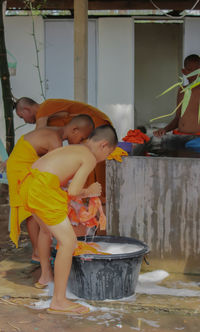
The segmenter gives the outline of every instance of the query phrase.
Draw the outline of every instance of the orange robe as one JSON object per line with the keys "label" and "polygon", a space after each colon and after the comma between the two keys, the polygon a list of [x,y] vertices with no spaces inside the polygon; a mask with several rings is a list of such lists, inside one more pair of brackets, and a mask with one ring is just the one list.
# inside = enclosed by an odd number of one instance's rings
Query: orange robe
{"label": "orange robe", "polygon": [[[111,124],[111,120],[102,112],[96,108],[90,105],[83,103],[71,100],[59,99],[47,99],[47,100],[43,102],[40,106],[36,116],[36,120],[42,117],[50,117],[48,121],[48,126],[58,126],[58,127],[66,125],[74,115],[85,114],[90,115],[93,120],[95,124],[95,128],[96,127],[107,124]],[[69,116],[62,116],[57,118],[52,116],[61,111],[65,112],[69,112]]]}
{"label": "orange robe", "polygon": [[[102,112],[98,109],[90,105],[83,103],[71,100],[59,99],[48,99],[42,103],[39,108],[36,116],[36,120],[43,117],[50,117],[48,120],[48,126],[56,126],[60,127],[66,125],[70,121],[73,116],[81,114],[85,114],[90,115],[94,122],[96,127],[107,124],[112,124],[110,119]],[[96,181],[102,184],[102,195],[101,197],[102,203],[105,203],[105,162],[103,162],[98,164],[93,172],[89,176],[86,185],[87,186]],[[52,116],[59,112],[66,112],[70,115],[68,116],[65,115],[57,117]]]}

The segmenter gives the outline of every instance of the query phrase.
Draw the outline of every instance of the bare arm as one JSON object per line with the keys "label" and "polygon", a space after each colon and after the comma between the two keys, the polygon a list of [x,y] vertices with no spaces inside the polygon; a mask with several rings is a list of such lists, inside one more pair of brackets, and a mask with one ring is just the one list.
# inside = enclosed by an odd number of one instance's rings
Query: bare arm
{"label": "bare arm", "polygon": [[[153,135],[157,137],[161,137],[166,134],[166,133],[175,129],[178,128],[179,121],[181,112],[181,105],[176,112],[176,114],[174,118],[168,125],[163,128],[157,130],[153,132]],[[179,89],[177,96],[177,105],[179,105],[183,97],[183,94],[181,94],[181,90]]]}
{"label": "bare arm", "polygon": [[80,196],[84,195],[86,197],[90,194],[89,189],[90,187],[86,188],[88,189],[83,189],[83,188],[88,176],[95,167],[96,165],[96,161],[94,157],[92,156],[87,156],[78,170],[74,176],[69,186],[68,191],[69,195],[72,196],[76,196],[80,195]]}
{"label": "bare arm", "polygon": [[102,187],[100,183],[96,182],[94,183],[92,183],[88,188],[84,189],[81,190],[81,194],[77,195],[78,198],[85,198],[92,197],[96,197],[100,196],[102,191]]}
{"label": "bare arm", "polygon": [[47,126],[48,118],[49,117],[42,117],[36,120],[36,129],[45,128]]}
{"label": "bare arm", "polygon": [[36,120],[36,129],[47,127],[48,124],[48,120],[54,118],[66,118],[70,117],[70,114],[66,111],[59,111],[59,112],[52,114],[48,116],[41,117]]}

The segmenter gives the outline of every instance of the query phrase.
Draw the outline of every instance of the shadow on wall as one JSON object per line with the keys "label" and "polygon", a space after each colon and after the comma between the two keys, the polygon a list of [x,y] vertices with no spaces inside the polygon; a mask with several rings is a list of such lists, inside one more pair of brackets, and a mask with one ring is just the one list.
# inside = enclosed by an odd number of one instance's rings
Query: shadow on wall
{"label": "shadow on wall", "polygon": [[118,135],[118,139],[121,140],[126,134],[128,130],[133,129],[134,129],[134,112],[133,105],[131,104],[111,104],[107,105],[103,105],[105,106],[99,109],[101,109],[108,115],[112,122],[116,130]]}
{"label": "shadow on wall", "polygon": [[196,274],[200,275],[200,263],[199,265],[200,258],[200,254],[194,253],[192,255],[191,253],[187,259],[184,270],[185,275],[186,274]]}

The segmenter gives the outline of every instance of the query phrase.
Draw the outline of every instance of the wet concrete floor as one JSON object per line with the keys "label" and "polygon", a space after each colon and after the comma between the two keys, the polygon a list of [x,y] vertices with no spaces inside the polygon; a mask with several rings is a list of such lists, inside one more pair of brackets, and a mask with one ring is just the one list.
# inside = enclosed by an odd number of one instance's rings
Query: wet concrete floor
{"label": "wet concrete floor", "polygon": [[137,291],[136,295],[128,299],[124,299],[119,301],[112,301],[92,302],[78,299],[80,302],[90,306],[91,312],[84,316],[73,316],[51,315],[46,312],[50,299],[48,295],[47,291],[35,289],[33,285],[39,276],[40,270],[37,266],[30,263],[31,249],[29,241],[25,237],[20,244],[20,249],[15,249],[10,243],[6,246],[1,245],[0,278],[0,332],[10,332],[14,331],[25,332],[39,331],[44,332],[54,331],[58,332],[62,331],[75,332],[79,331],[86,332],[95,331],[99,332],[104,331],[111,332],[119,330],[125,332],[131,331],[158,332],[175,331],[196,332],[200,332],[200,276],[176,275],[171,274],[162,280],[155,282],[141,279],[138,283]]}

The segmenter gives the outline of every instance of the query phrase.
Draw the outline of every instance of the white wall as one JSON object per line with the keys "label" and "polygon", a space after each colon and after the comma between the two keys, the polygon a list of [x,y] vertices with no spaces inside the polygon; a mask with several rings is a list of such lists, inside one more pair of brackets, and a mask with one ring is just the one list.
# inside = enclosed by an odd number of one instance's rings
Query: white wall
{"label": "white wall", "polygon": [[[98,41],[99,45],[98,49],[97,88],[98,94],[97,99],[97,107],[101,109],[110,116],[117,129],[120,138],[126,134],[127,130],[134,127],[133,99],[134,97],[134,70],[133,47],[134,43],[133,24],[133,20],[129,18],[102,18],[98,20]],[[11,84],[13,95],[17,98],[24,96],[31,97],[40,103],[42,100],[38,74],[36,67],[36,57],[34,43],[32,35],[32,17],[5,17],[5,33],[7,49],[17,58],[17,71],[16,76],[11,77]],[[39,55],[42,78],[44,78],[44,23],[42,17],[35,17],[36,38],[40,49]],[[0,137],[5,143],[5,126],[3,112],[2,98],[0,94]],[[33,129],[33,125],[27,125],[16,131],[16,140],[24,133]],[[22,120],[15,116],[15,128],[24,123]]]}
{"label": "white wall", "polygon": [[184,24],[183,43],[183,59],[189,55],[191,54],[195,54],[200,55],[200,18],[185,18],[184,20]]}
{"label": "white wall", "polygon": [[133,20],[130,18],[100,18],[98,21],[98,38],[99,42],[98,49],[98,75],[97,100],[98,108],[108,114],[117,130],[120,139],[126,134],[128,129],[134,129],[134,113],[133,109],[134,97],[134,47]]}
{"label": "white wall", "polygon": [[[32,98],[39,102],[43,100],[41,93],[37,68],[35,68],[36,62],[36,56],[32,32],[32,21],[31,17],[5,17],[5,37],[7,49],[14,55],[17,60],[17,67],[16,76],[11,76],[11,82],[12,92],[15,97],[18,98],[25,96]],[[39,55],[40,66],[42,78],[44,78],[44,36],[43,19],[40,17],[34,17],[37,42],[40,50]],[[5,128],[2,98],[2,94],[0,91],[0,137],[5,143]],[[34,125],[27,125],[20,129],[16,130],[16,141],[23,133],[34,129]],[[15,128],[24,123],[23,120],[20,120],[15,114]]]}
{"label": "white wall", "polygon": [[[184,20],[183,39],[183,56],[182,63],[184,63],[184,59],[189,55],[194,54],[196,54],[200,56],[200,40],[199,36],[200,28],[200,18],[185,18]],[[184,76],[184,84],[188,84],[188,82],[186,78]]]}

